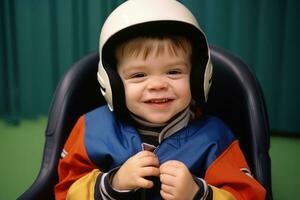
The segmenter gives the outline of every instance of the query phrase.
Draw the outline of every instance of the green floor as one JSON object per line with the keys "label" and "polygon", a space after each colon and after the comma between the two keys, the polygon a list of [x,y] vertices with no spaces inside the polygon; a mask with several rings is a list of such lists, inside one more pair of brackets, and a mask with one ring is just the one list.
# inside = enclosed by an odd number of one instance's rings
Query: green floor
{"label": "green floor", "polygon": [[[44,137],[43,133],[46,125],[46,118],[40,118],[37,120],[23,120],[19,126],[10,126],[2,120],[0,120],[0,155],[2,159],[0,166],[0,200],[14,200],[34,181],[39,169],[42,156],[42,152],[44,141]],[[300,166],[300,157],[298,154],[300,151],[300,139],[276,137],[271,137],[271,149],[270,153],[272,161],[272,171],[273,193],[275,200],[282,200],[299,199],[297,194],[300,187],[300,171],[298,166]]]}

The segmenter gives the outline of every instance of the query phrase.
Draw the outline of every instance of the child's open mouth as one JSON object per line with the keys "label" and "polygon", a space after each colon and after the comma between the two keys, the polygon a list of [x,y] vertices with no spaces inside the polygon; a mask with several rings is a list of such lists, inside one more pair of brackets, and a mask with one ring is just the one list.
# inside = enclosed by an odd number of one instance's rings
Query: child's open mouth
{"label": "child's open mouth", "polygon": [[152,99],[145,102],[145,103],[156,104],[164,104],[172,101],[172,99],[164,98],[162,99]]}

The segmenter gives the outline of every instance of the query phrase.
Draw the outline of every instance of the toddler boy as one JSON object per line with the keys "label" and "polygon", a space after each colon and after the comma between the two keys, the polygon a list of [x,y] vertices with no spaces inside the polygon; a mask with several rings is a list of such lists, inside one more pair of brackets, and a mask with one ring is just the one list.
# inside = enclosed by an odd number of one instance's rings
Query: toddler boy
{"label": "toddler boy", "polygon": [[100,37],[100,55],[98,77],[102,93],[108,104],[83,115],[78,121],[72,131],[64,147],[64,153],[59,164],[59,183],[55,186],[56,199],[95,199],[239,199],[265,199],[265,190],[253,177],[249,176],[249,168],[239,147],[238,142],[227,126],[218,118],[206,115],[202,111],[208,98],[208,94],[211,83],[212,71],[208,46],[205,37],[193,15],[181,4],[174,0],[129,0],[117,8],[108,18],[103,26]]}

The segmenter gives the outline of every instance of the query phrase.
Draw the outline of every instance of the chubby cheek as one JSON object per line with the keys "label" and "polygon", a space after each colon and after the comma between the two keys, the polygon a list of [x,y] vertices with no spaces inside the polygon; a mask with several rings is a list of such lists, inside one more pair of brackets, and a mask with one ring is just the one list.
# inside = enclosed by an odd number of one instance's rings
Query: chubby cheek
{"label": "chubby cheek", "polygon": [[191,102],[192,98],[190,90],[191,89],[187,90],[186,91],[184,95],[184,98],[185,106],[188,106]]}
{"label": "chubby cheek", "polygon": [[182,103],[187,104],[184,106],[187,106],[190,102],[192,98],[191,96],[191,92],[190,85],[188,80],[184,80],[186,81],[178,82],[176,83],[178,84],[174,84],[174,88],[177,96],[181,98]]}
{"label": "chubby cheek", "polygon": [[140,100],[142,93],[142,89],[138,88],[140,87],[135,87],[130,85],[126,85],[125,83],[124,87],[125,91],[125,96],[127,108],[132,112],[135,111],[131,109],[134,109],[136,106],[136,102],[137,104]]}

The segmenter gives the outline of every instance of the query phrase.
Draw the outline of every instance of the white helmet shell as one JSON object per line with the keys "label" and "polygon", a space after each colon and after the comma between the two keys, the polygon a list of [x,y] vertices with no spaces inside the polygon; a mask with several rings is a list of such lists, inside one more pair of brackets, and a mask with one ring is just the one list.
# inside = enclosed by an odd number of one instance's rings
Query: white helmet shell
{"label": "white helmet shell", "polygon": [[[116,68],[109,60],[113,59],[114,50],[111,49],[121,42],[123,36],[123,41],[127,38],[139,36],[140,32],[139,32],[143,27],[150,26],[147,30],[142,33],[146,35],[153,30],[152,25],[156,25],[157,29],[156,32],[161,32],[174,35],[183,35],[189,38],[191,37],[196,38],[194,42],[192,39],[192,46],[202,45],[205,50],[205,58],[206,60],[203,67],[202,84],[203,91],[201,92],[204,100],[202,101],[206,101],[211,83],[212,71],[212,66],[210,60],[209,50],[206,38],[193,14],[184,6],[176,0],[128,0],[115,9],[106,20],[101,30],[99,42],[99,60],[97,77],[101,87],[101,92],[106,100],[111,111],[115,110],[116,103],[115,100],[117,92],[113,90],[112,82],[117,78],[112,78],[110,68]],[[172,30],[168,30],[168,25],[172,26]],[[192,30],[181,30],[189,27]],[[184,26],[180,28],[179,24]]]}

